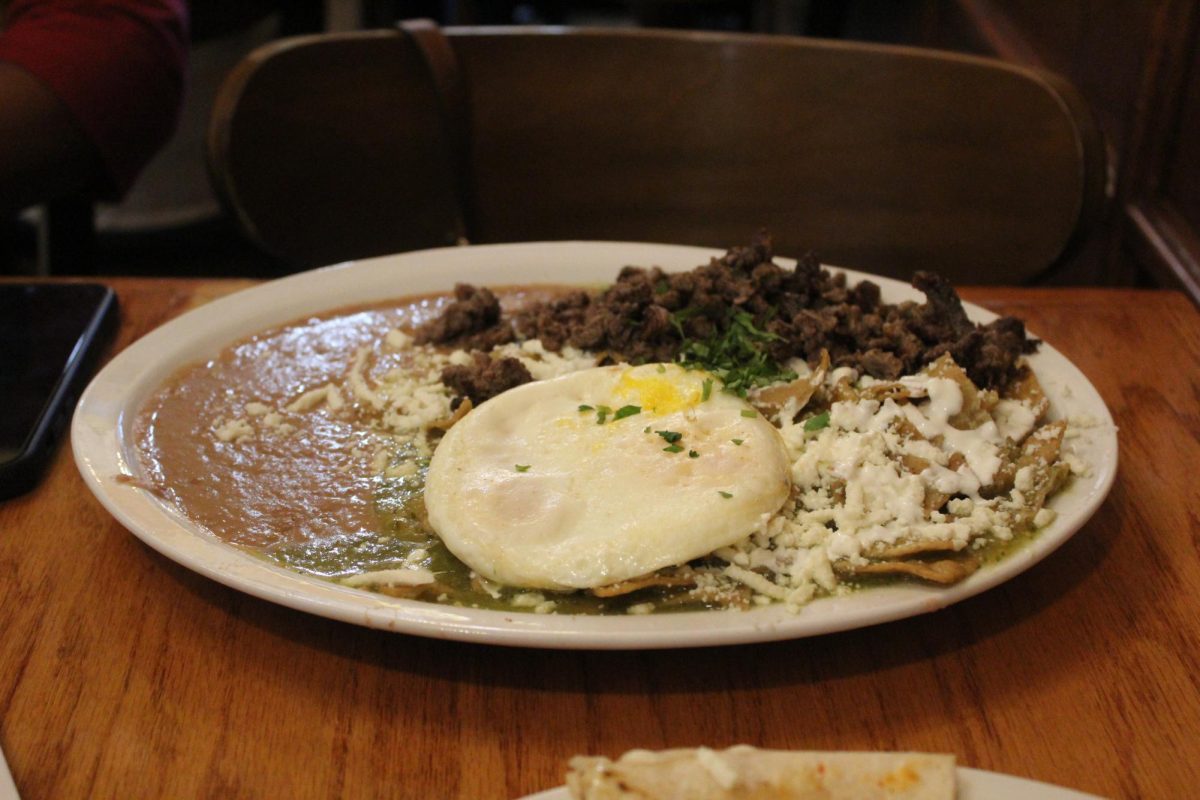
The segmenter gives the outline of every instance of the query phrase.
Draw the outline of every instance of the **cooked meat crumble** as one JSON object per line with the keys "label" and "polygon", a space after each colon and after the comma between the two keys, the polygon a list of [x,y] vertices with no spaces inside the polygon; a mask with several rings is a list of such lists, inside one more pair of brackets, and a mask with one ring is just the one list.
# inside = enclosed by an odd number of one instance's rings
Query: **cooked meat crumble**
{"label": "cooked meat crumble", "polygon": [[[767,345],[769,356],[781,364],[796,356],[815,366],[824,349],[835,367],[848,366],[879,379],[890,380],[912,373],[948,352],[978,386],[997,389],[1015,376],[1017,358],[1036,349],[1038,341],[1027,337],[1022,321],[1006,316],[984,326],[970,322],[955,291],[942,277],[930,272],[916,272],[912,285],[926,295],[926,303],[882,304],[879,286],[867,280],[850,287],[844,274],[823,269],[813,254],[806,254],[791,271],[774,263],[770,237],[762,232],[748,247],[739,247],[688,272],[667,273],[658,268],[624,267],[613,285],[599,293],[571,291],[555,299],[526,307],[509,317],[501,315],[497,300],[489,290],[460,284],[442,315],[417,329],[417,340],[483,351],[515,339],[540,339],[545,348],[556,352],[569,345],[632,363],[678,360],[685,340],[704,341],[728,329],[735,310],[750,314],[756,327],[775,336]],[[532,378],[478,358],[473,365],[448,369],[443,382],[478,403],[495,393],[497,384],[506,389]],[[484,373],[505,370],[502,382]]]}
{"label": "cooked meat crumble", "polygon": [[457,409],[464,397],[469,398],[476,405],[511,388],[532,381],[533,377],[525,365],[515,358],[492,359],[485,353],[476,351],[473,355],[473,362],[468,365],[452,365],[445,368],[441,376],[442,382],[456,393],[456,398],[452,403],[452,408]]}
{"label": "cooked meat crumble", "polygon": [[512,341],[513,337],[511,325],[501,319],[501,311],[498,299],[489,288],[460,283],[454,289],[455,298],[439,315],[419,327],[415,333],[415,339],[418,344],[455,342],[467,350],[487,350],[494,346]]}

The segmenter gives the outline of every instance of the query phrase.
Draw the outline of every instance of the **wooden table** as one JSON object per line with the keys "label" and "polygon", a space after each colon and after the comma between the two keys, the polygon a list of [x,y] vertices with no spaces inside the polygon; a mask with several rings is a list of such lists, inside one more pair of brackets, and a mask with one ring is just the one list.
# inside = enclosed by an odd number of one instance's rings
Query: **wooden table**
{"label": "wooden table", "polygon": [[[1007,584],[941,612],[863,630],[784,643],[673,652],[545,652],[426,640],[349,626],[259,601],[194,574],[151,551],[110,518],[84,487],[65,446],[41,488],[0,505],[0,739],[23,797],[322,797],[513,798],[560,784],[566,759],[576,753],[618,754],[629,748],[747,743],[776,748],[907,749],[955,753],[965,765],[1024,776],[1114,797],[1195,798],[1200,774],[1200,314],[1179,294],[1166,291],[993,289],[963,292],[993,310],[1021,315],[1092,378],[1120,425],[1121,464],[1115,487],[1095,518],[1053,556]],[[113,279],[124,309],[119,348],[191,306],[243,286],[236,281]]]}

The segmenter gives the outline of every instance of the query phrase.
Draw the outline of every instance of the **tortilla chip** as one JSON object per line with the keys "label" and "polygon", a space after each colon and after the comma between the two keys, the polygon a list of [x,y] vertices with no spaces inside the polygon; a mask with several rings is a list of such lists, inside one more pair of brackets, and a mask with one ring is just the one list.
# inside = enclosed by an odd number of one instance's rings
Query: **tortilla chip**
{"label": "tortilla chip", "polygon": [[1015,376],[1005,388],[1003,394],[1005,398],[1021,402],[1029,407],[1034,413],[1036,422],[1041,422],[1044,418],[1049,409],[1050,403],[1043,390],[1037,377],[1027,363],[1021,363]]}
{"label": "tortilla chip", "polygon": [[945,354],[922,371],[932,377],[954,380],[962,393],[962,408],[948,419],[950,425],[961,430],[972,430],[992,420],[990,413],[998,401],[998,396],[993,392],[981,391],[958,365],[949,354]]}
{"label": "tortilla chip", "polygon": [[765,800],[950,800],[956,795],[954,756],[914,753],[860,752],[799,752],[760,750],[746,746],[735,746],[719,752],[705,748],[628,752],[615,762],[603,757],[577,757],[571,760],[567,781],[573,800]]}
{"label": "tortilla chip", "polygon": [[822,350],[819,364],[812,372],[787,383],[778,384],[761,389],[753,394],[751,401],[758,409],[769,417],[778,414],[790,403],[797,413],[806,406],[816,390],[822,386],[829,366],[829,356],[827,350]]}
{"label": "tortilla chip", "polygon": [[931,561],[915,560],[895,560],[871,562],[863,565],[854,565],[847,562],[836,562],[835,569],[839,574],[851,576],[870,575],[908,575],[925,581],[942,585],[949,585],[959,582],[975,572],[980,566],[978,559],[969,557],[958,559],[943,559]]}

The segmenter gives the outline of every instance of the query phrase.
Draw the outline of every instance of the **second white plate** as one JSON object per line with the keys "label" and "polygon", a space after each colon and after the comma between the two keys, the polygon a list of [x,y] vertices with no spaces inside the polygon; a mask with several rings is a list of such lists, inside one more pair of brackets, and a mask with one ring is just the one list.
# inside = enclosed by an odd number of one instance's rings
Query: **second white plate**
{"label": "second white plate", "polygon": [[[969,768],[960,767],[956,769],[957,785],[956,800],[1037,800],[1103,800],[1094,795],[1022,778]],[[522,798],[520,800],[572,800],[566,787],[559,787]]]}

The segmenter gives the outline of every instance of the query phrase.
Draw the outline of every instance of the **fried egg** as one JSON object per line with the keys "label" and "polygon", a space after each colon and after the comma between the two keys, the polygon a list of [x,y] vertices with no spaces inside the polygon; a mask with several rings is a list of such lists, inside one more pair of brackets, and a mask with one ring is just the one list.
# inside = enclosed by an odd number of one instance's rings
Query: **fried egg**
{"label": "fried egg", "polygon": [[682,564],[745,538],[786,501],[789,493],[789,457],[779,432],[744,400],[722,391],[720,381],[709,373],[672,364],[597,367],[517,387],[480,404],[449,430],[435,451],[428,471],[425,498],[430,524],[452,552],[481,576],[505,585],[556,590],[594,588],[642,576],[668,566]]}

